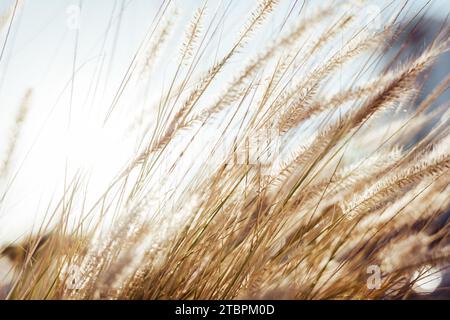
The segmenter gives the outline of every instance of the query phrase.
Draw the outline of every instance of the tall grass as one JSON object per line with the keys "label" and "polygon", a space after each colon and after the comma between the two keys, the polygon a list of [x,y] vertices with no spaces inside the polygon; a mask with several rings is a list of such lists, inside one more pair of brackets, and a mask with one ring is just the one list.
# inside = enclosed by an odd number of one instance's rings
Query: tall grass
{"label": "tall grass", "polygon": [[[165,76],[166,84],[158,102],[130,128],[140,138],[135,154],[91,207],[76,205],[83,200],[82,175],[77,175],[65,184],[64,196],[48,215],[40,230],[20,244],[11,244],[2,251],[15,265],[14,276],[6,297],[10,299],[237,299],[241,298],[346,299],[409,298],[418,282],[449,266],[449,223],[441,221],[449,209],[449,154],[448,105],[436,106],[434,102],[448,89],[448,79],[417,106],[416,102],[429,69],[440,55],[448,50],[448,24],[438,33],[430,46],[393,69],[376,72],[370,67],[382,63],[387,47],[404,27],[395,17],[376,31],[361,23],[343,4],[303,12],[303,7],[294,4],[271,42],[251,41],[277,8],[278,1],[265,0],[260,2],[243,22],[242,28],[232,44],[211,62],[206,56],[208,47],[221,37],[219,30],[227,11],[209,12],[207,1],[194,11],[183,38],[179,40],[180,52],[178,61],[167,61],[162,53],[167,42],[181,37],[172,33],[174,15],[166,1],[126,73],[105,116],[105,124],[123,107],[125,94],[133,83],[143,83],[157,72],[158,65],[171,64],[173,72]],[[373,268],[380,270],[379,284],[375,288],[368,285]],[[19,115],[16,127],[18,132],[22,121]]]}

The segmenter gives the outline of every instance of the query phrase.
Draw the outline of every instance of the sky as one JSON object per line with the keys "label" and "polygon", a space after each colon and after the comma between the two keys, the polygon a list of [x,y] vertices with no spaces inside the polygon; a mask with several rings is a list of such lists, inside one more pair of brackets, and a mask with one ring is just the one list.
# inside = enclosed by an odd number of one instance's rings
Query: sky
{"label": "sky", "polygon": [[[106,126],[102,125],[105,112],[111,105],[113,97],[136,51],[143,42],[153,20],[162,4],[161,0],[20,0],[14,22],[9,33],[7,24],[0,36],[4,49],[0,63],[0,157],[5,154],[20,101],[28,89],[32,89],[30,106],[14,157],[14,164],[8,174],[0,179],[0,191],[3,196],[0,205],[0,241],[16,237],[25,224],[29,227],[38,221],[49,204],[61,190],[63,179],[83,166],[90,174],[94,197],[109,181],[110,177],[122,167],[135,146],[133,137],[127,136],[127,128],[121,120],[131,116],[130,108],[140,108],[143,103],[156,99],[158,95],[146,98],[139,94],[136,98],[130,97],[129,104],[120,109]],[[255,1],[235,1],[231,1],[231,6],[221,30],[224,43],[231,41],[236,27],[253,6]],[[205,1],[199,0],[176,0],[170,10],[181,26],[191,18],[193,13]],[[172,67],[171,63],[179,53],[178,49],[165,50],[158,76],[152,80],[156,89],[164,86],[164,75]],[[429,15],[442,19],[449,13],[447,0],[434,0],[429,7]],[[353,1],[358,8],[384,8],[392,2],[376,1]],[[269,23],[265,33],[258,35],[260,41],[266,41],[280,23],[275,16],[273,23]],[[229,1],[208,1],[208,10],[213,14],[217,8],[224,8]],[[410,14],[417,13],[427,1],[419,0],[410,2]],[[7,15],[15,0],[0,1],[0,13]],[[281,0],[280,12],[286,12],[292,2],[287,0]],[[179,41],[184,33],[175,27],[173,41]],[[212,59],[216,53],[213,46],[204,59]],[[333,1],[313,1],[325,5],[336,5]]]}

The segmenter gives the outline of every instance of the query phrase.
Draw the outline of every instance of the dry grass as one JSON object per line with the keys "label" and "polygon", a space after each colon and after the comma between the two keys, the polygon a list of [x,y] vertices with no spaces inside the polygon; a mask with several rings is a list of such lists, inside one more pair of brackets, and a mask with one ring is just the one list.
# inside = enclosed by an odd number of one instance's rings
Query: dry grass
{"label": "dry grass", "polygon": [[[269,45],[257,44],[259,52],[249,60],[246,49],[254,36],[276,8],[277,1],[263,0],[252,12],[232,45],[207,68],[203,66],[205,48],[217,37],[222,17],[220,13],[206,23],[207,4],[195,11],[181,43],[180,56],[164,92],[152,113],[155,117],[143,125],[141,143],[134,156],[92,207],[83,210],[82,218],[76,223],[68,223],[79,207],[74,204],[81,195],[81,175],[67,183],[64,195],[38,233],[20,245],[11,245],[2,252],[15,262],[15,276],[7,295],[8,299],[236,299],[240,298],[351,299],[409,298],[417,278],[412,276],[425,268],[445,269],[449,267],[449,221],[438,222],[450,210],[448,104],[431,108],[438,97],[448,89],[448,79],[417,107],[415,102],[425,80],[423,76],[438,57],[448,50],[448,27],[447,23],[428,48],[396,69],[370,75],[367,66],[381,62],[386,44],[395,38],[401,25],[395,20],[376,31],[354,24],[354,16],[339,6],[317,10],[297,19],[290,13],[285,17],[288,22]],[[121,105],[122,96],[134,79],[142,82],[154,72],[154,65],[165,63],[158,53],[171,36],[173,12],[165,8],[154,22],[154,28],[136,55],[105,117],[106,124]],[[375,265],[381,269],[380,288],[368,289],[368,270]],[[169,181],[175,181],[176,189],[169,189],[157,206],[150,198]],[[203,141],[204,158],[190,151],[194,144]],[[114,215],[114,228],[103,228],[102,220]],[[231,65],[232,79],[225,84],[222,75]],[[414,136],[432,123],[433,127],[417,141]],[[353,75],[337,86],[342,70]],[[23,119],[19,115],[14,136],[18,134]],[[19,114],[25,114],[26,98]],[[15,140],[8,152],[13,153]],[[194,158],[195,168],[188,165]],[[346,40],[339,42],[343,33]]]}

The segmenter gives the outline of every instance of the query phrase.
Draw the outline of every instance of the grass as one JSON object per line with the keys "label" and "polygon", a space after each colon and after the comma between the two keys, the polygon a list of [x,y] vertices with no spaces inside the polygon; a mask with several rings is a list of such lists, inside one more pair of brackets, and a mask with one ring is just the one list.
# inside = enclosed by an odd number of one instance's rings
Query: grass
{"label": "grass", "polygon": [[[403,299],[415,296],[414,288],[433,274],[449,267],[449,220],[441,221],[449,209],[449,155],[448,103],[436,106],[435,102],[448,88],[448,78],[418,104],[426,76],[438,57],[448,51],[448,21],[428,47],[391,68],[376,72],[376,68],[386,56],[387,47],[404,29],[404,24],[392,19],[376,30],[360,24],[357,16],[340,5],[303,11],[301,4],[294,3],[284,18],[285,22],[270,42],[251,42],[277,9],[278,1],[264,0],[255,7],[243,24],[233,43],[210,64],[205,55],[221,36],[219,30],[228,9],[209,12],[207,1],[193,12],[191,22],[184,27],[184,39],[179,40],[180,53],[177,62],[163,60],[164,45],[180,36],[173,33],[175,15],[168,9],[171,1],[164,1],[146,37],[132,61],[103,119],[106,125],[123,106],[123,99],[134,83],[146,83],[162,64],[174,64],[173,72],[166,76],[164,90],[148,117],[140,116],[133,133],[139,142],[133,155],[95,202],[87,208],[83,205],[83,174],[76,175],[65,183],[64,195],[56,206],[52,207],[39,230],[19,243],[5,245],[2,252],[15,266],[6,299]],[[1,174],[6,176],[29,104],[28,92],[20,109]],[[379,279],[374,278],[373,270],[379,271]]]}

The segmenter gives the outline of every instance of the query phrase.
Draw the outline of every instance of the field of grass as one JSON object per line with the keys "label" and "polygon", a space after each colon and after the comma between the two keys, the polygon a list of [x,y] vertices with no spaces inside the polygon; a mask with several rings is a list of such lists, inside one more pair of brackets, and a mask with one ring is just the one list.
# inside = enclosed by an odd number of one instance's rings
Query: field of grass
{"label": "field of grass", "polygon": [[[55,195],[38,227],[14,241],[5,243],[0,233],[0,250],[11,269],[0,288],[0,297],[8,299],[409,299],[425,293],[427,287],[437,287],[450,266],[450,185],[449,104],[438,102],[448,89],[450,74],[428,93],[423,90],[431,70],[449,48],[449,25],[446,19],[427,46],[405,58],[400,53],[408,48],[408,43],[394,49],[394,44],[405,31],[420,25],[427,12],[427,3],[413,15],[406,15],[409,6],[380,7],[383,17],[361,18],[362,10],[345,3],[261,0],[245,16],[232,17],[237,31],[222,28],[234,3],[216,7],[213,1],[201,1],[189,12],[177,12],[175,3],[169,0],[161,3],[140,46],[136,50],[97,123],[99,128],[121,126],[134,143],[121,168],[109,176],[107,186],[91,194],[89,174],[82,170],[64,177],[62,197]],[[14,155],[21,142],[21,133],[31,121],[34,88],[26,90],[14,118],[10,136],[1,140],[5,150],[0,159],[0,173],[5,194],[14,180]],[[0,19],[5,47],[8,43],[9,29],[14,26],[18,0]],[[449,289],[441,286],[436,290],[441,296],[450,297]],[[72,90],[75,96],[88,97],[90,93]],[[177,51],[176,59],[168,59],[168,52]],[[177,21],[178,16],[189,17],[187,23]],[[147,96],[138,93],[137,87],[145,88]],[[112,158],[125,153],[118,147]]]}

